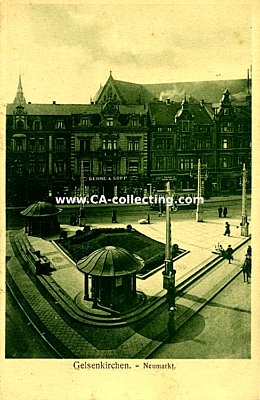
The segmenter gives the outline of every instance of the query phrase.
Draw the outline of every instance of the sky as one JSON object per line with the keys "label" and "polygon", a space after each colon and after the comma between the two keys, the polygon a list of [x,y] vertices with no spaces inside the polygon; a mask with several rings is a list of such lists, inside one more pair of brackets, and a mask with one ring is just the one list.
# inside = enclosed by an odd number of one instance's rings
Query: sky
{"label": "sky", "polygon": [[60,103],[88,103],[98,90],[101,84],[104,85],[111,70],[114,79],[139,83],[154,83],[246,78],[247,70],[252,61],[251,50],[251,12],[249,3],[242,4],[218,1],[206,5],[197,1],[184,0],[165,5],[131,4],[111,5],[69,4],[10,4],[5,10],[4,60],[5,102],[12,102],[15,96],[20,72],[25,98],[33,103],[50,103],[54,100]]}

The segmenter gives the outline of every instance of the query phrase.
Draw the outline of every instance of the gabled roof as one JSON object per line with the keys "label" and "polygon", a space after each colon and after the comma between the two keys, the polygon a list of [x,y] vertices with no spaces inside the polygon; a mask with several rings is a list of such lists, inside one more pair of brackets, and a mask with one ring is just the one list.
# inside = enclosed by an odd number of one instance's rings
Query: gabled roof
{"label": "gabled roof", "polygon": [[100,87],[97,93],[94,98],[94,102],[97,104],[101,102],[109,87],[111,87],[114,89],[118,96],[121,104],[128,105],[142,105],[147,103],[152,100],[152,95],[140,84],[122,81],[114,79],[111,73],[106,83],[103,87]]}

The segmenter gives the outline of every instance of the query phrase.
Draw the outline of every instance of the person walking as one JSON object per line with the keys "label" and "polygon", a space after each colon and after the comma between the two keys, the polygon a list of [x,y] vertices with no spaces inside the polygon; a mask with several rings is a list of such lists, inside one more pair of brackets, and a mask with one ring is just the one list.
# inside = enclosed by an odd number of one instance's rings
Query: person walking
{"label": "person walking", "polygon": [[225,224],[225,231],[224,235],[226,236],[226,235],[230,236],[230,225],[227,221]]}
{"label": "person walking", "polygon": [[252,253],[252,249],[250,245],[249,245],[247,249],[247,251],[246,255],[250,257],[251,258]]}
{"label": "person walking", "polygon": [[227,207],[224,207],[223,212],[223,217],[226,218],[228,212]]}
{"label": "person walking", "polygon": [[250,283],[249,282],[249,278],[251,278],[251,260],[247,255],[245,259],[245,260],[242,266],[242,270],[243,272],[244,282]]}
{"label": "person walking", "polygon": [[232,249],[231,245],[228,245],[228,247],[226,251],[226,258],[228,259],[228,263],[231,264],[231,260],[233,260],[233,254],[234,250]]}
{"label": "person walking", "polygon": [[220,219],[222,216],[222,210],[223,212],[221,205],[220,205],[218,209],[218,214]]}

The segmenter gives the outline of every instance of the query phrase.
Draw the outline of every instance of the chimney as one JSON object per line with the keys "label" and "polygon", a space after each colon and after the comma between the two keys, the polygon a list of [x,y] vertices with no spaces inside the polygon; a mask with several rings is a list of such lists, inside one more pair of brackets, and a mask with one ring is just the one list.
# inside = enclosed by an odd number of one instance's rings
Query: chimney
{"label": "chimney", "polygon": [[53,101],[53,104],[56,104],[56,101]]}
{"label": "chimney", "polygon": [[29,102],[28,100],[28,104],[31,104],[30,100]]}
{"label": "chimney", "polygon": [[167,98],[166,100],[166,104],[169,105],[170,103],[170,98]]}
{"label": "chimney", "polygon": [[203,107],[204,107],[204,100],[203,98],[200,102],[200,106]]}

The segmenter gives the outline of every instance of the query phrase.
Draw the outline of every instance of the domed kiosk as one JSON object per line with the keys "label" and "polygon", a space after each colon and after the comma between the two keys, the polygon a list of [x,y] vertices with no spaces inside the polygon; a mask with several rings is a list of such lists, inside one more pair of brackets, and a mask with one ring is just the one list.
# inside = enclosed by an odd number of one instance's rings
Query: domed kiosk
{"label": "domed kiosk", "polygon": [[58,219],[58,215],[62,210],[51,204],[46,202],[38,202],[31,205],[21,212],[21,215],[25,216],[26,219],[25,224],[25,232],[33,236],[49,236],[60,232],[60,227]]}
{"label": "domed kiosk", "polygon": [[142,260],[130,254],[129,252],[122,248],[111,246],[107,246],[93,252],[89,255],[81,259],[77,264],[77,268],[85,274],[85,291],[84,300],[89,300],[93,301],[93,307],[102,306],[112,309],[130,308],[137,296],[136,289],[136,273],[142,269],[143,265]]}

